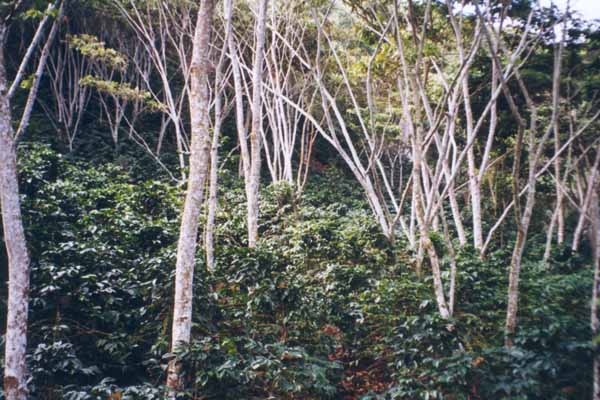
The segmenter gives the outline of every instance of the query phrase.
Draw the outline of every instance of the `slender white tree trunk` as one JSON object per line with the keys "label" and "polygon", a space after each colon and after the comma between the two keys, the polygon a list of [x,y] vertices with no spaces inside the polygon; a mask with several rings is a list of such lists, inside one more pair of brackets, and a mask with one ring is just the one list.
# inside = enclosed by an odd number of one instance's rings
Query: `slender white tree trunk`
{"label": "slender white tree trunk", "polygon": [[[482,221],[481,206],[481,183],[476,169],[474,149],[472,145],[468,150],[467,155],[467,161],[469,180],[469,191],[470,195],[473,229],[473,243],[475,248],[479,250],[483,247]],[[468,141],[473,140],[474,132],[474,126],[470,100],[470,92],[468,79],[466,76],[463,80],[463,92],[465,108],[465,112],[467,121]]]}
{"label": "slender white tree trunk", "polygon": [[[441,273],[439,258],[429,236],[429,225],[424,212],[422,204],[422,193],[421,172],[423,160],[422,159],[422,149],[421,128],[417,127],[414,134],[413,143],[413,190],[415,194],[416,216],[419,230],[420,248],[427,253],[431,265],[434,288],[434,291],[439,312],[442,318],[446,319],[450,317],[450,312],[446,302]],[[422,262],[419,259],[418,263]],[[419,264],[418,269],[421,269]]]}
{"label": "slender white tree trunk", "polygon": [[35,52],[37,46],[43,38],[46,24],[50,17],[52,11],[56,8],[58,1],[54,3],[48,4],[46,12],[39,25],[21,62],[14,79],[8,91],[8,97],[11,99],[25,75],[26,70],[29,65],[29,61]]}
{"label": "slender white tree trunk", "polygon": [[466,245],[467,241],[465,232],[461,217],[460,208],[457,200],[454,186],[454,182],[449,182],[450,186],[448,191],[448,195],[452,213],[453,219],[455,224],[455,228],[457,232],[460,245],[462,246]]}
{"label": "slender white tree trunk", "polygon": [[[207,175],[210,143],[209,117],[210,97],[207,79],[209,68],[209,58],[210,40],[214,10],[214,0],[203,0],[200,5],[194,38],[191,69],[190,104],[191,128],[191,143],[190,166],[187,189],[178,242],[176,267],[174,307],[171,344],[173,350],[179,345],[189,343],[191,334],[192,316],[193,280],[198,234],[199,219],[204,187]],[[167,385],[171,390],[170,397],[174,398],[177,389],[181,387],[180,365],[172,360],[168,370]]]}
{"label": "slender white tree trunk", "polygon": [[[537,171],[546,142],[553,132],[558,121],[560,109],[559,103],[560,93],[562,53],[564,44],[565,32],[560,42],[555,47],[552,86],[552,113],[550,122],[544,134],[537,138],[538,128],[538,108],[535,104],[517,69],[515,73],[515,77],[529,112],[529,125],[526,130],[526,123],[514,101],[513,97],[505,79],[499,76],[502,89],[512,114],[519,126],[515,146],[513,168],[513,197],[517,234],[512,256],[509,276],[508,301],[505,328],[505,343],[506,347],[512,347],[517,325],[520,271],[522,266],[522,259],[535,202],[537,177]],[[519,180],[520,175],[521,149],[523,142],[523,134],[527,130],[528,156],[528,176],[525,205],[523,211],[521,210]],[[486,26],[485,34],[490,46],[490,51],[493,62],[500,68],[500,61],[492,42],[489,31]],[[503,52],[507,51],[500,43],[499,47]],[[564,21],[565,25],[567,21],[565,17]]]}
{"label": "slender white tree trunk", "polygon": [[448,226],[446,218],[442,208],[441,213],[442,217],[443,229],[445,239],[448,250],[448,254],[450,259],[450,278],[447,303],[450,316],[454,315],[455,303],[457,280],[457,270],[456,255],[449,232]]}
{"label": "slender white tree trunk", "polygon": [[16,133],[16,137],[19,138],[24,133],[28,126],[35,102],[43,73],[46,67],[46,63],[53,43],[63,17],[64,9],[64,1],[61,5],[57,16],[48,35],[46,42],[39,57],[38,65],[33,78],[32,84],[19,126]]}
{"label": "slender white tree trunk", "polygon": [[[7,20],[0,21],[0,202],[5,244],[8,257],[9,280],[8,285],[7,320],[5,340],[4,391],[7,400],[27,400],[27,380],[26,359],[30,261],[27,249],[19,198],[16,144],[18,136],[13,134],[10,99],[15,89],[9,91],[4,54],[4,47],[8,33]],[[20,120],[19,133],[23,133],[28,124],[32,107],[37,95],[37,90],[49,51],[49,44],[56,33],[58,21],[57,19],[43,49],[37,68],[33,86],[28,97],[26,109]],[[32,54],[30,50],[38,41],[37,34],[18,70],[24,71],[23,64],[27,63]],[[23,77],[18,73],[13,83],[14,88]],[[43,29],[45,19],[37,30]]]}
{"label": "slender white tree trunk", "polygon": [[259,192],[260,182],[261,156],[262,103],[262,84],[265,36],[266,29],[267,9],[268,0],[259,0],[258,5],[258,17],[256,27],[256,32],[255,55],[252,76],[253,85],[252,102],[252,119],[250,135],[250,181],[248,187],[247,196],[248,242],[249,247],[255,247],[258,239]]}
{"label": "slender white tree trunk", "polygon": [[11,122],[10,101],[8,95],[8,85],[5,67],[4,46],[8,29],[3,23],[0,27],[0,200],[5,244],[8,256],[9,281],[8,285],[7,322],[5,342],[4,391],[7,400],[25,400],[27,396],[25,355],[26,357],[30,261],[27,250],[21,213],[18,184],[16,149]]}
{"label": "slender white tree trunk", "polygon": [[[556,217],[558,225],[557,230],[557,243],[561,245],[564,241],[565,224],[564,215],[564,209],[563,202],[564,196],[563,192],[560,187],[561,183],[561,166],[562,164],[560,155],[555,160],[555,162],[556,192],[557,199],[556,202]],[[561,146],[559,130],[557,125],[554,130],[554,138],[555,154],[559,154]]]}
{"label": "slender white tree trunk", "polygon": [[[594,341],[600,333],[600,321],[598,317],[598,293],[600,282],[600,215],[599,196],[595,192],[592,209],[592,228],[590,234],[591,241],[593,244],[593,261],[594,275],[591,305],[591,321],[592,337]],[[598,345],[595,345],[593,349],[593,400],[600,400],[600,353],[598,350]],[[600,185],[597,185],[597,190],[600,189]]]}
{"label": "slender white tree trunk", "polygon": [[547,260],[549,260],[552,248],[552,241],[554,230],[558,216],[558,207],[556,207],[552,215],[551,220],[549,224],[548,229],[546,240],[546,244],[544,253],[543,258],[543,264],[547,269],[549,265]]}
{"label": "slender white tree trunk", "polygon": [[232,34],[226,38],[227,42],[228,51],[230,58],[234,83],[235,110],[236,120],[236,125],[240,147],[241,160],[240,165],[241,175],[243,175],[244,179],[246,193],[248,193],[248,187],[250,172],[250,165],[247,134],[246,120],[246,116],[244,112],[244,90],[242,82],[242,73],[235,41],[234,35]]}
{"label": "slender white tree trunk", "polygon": [[214,255],[214,225],[217,211],[218,201],[218,151],[220,139],[220,132],[223,119],[223,68],[228,39],[231,33],[232,0],[224,0],[225,37],[221,54],[216,70],[215,75],[214,94],[215,92],[214,111],[214,129],[210,154],[210,177],[208,201],[208,209],[206,225],[205,242],[206,260],[208,269],[213,270],[215,266]]}
{"label": "slender white tree trunk", "polygon": [[27,250],[19,200],[16,149],[15,143],[11,136],[11,123],[9,107],[9,103],[6,97],[6,83],[3,66],[0,66],[0,200],[5,244],[8,256],[9,265],[8,300],[7,306],[8,310],[5,344],[4,389],[7,400],[23,400],[27,398],[26,381],[26,365],[25,361],[27,340],[27,329],[29,286],[29,273],[30,263]]}
{"label": "slender white tree trunk", "polygon": [[[208,199],[208,209],[206,225],[205,241],[205,245],[207,268],[212,271],[215,267],[214,254],[214,227],[218,203],[218,151],[220,138],[221,120],[221,116],[216,114],[215,118],[214,129],[210,154],[210,177]],[[215,114],[220,113],[221,105],[221,100],[217,98],[215,101]]]}
{"label": "slender white tree trunk", "polygon": [[582,204],[579,218],[574,233],[572,245],[572,251],[574,252],[578,251],[581,236],[586,225],[588,209],[590,208],[593,196],[594,196],[596,187],[595,183],[599,174],[600,160],[600,151],[597,150],[597,152],[593,167],[589,174],[588,180],[587,191]]}
{"label": "slender white tree trunk", "polygon": [[517,226],[517,236],[511,260],[511,266],[509,276],[508,301],[506,324],[506,345],[510,347],[513,343],[512,340],[516,330],[519,294],[519,285],[522,255],[525,247],[526,241],[528,224],[521,223]]}

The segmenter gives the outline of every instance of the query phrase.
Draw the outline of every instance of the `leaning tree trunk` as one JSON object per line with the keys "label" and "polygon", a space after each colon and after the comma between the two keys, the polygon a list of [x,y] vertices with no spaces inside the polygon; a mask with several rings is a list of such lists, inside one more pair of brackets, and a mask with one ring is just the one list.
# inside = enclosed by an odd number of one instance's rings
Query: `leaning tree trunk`
{"label": "leaning tree trunk", "polygon": [[267,6],[268,0],[259,0],[259,6],[256,33],[255,56],[252,75],[253,84],[252,113],[252,120],[250,136],[250,180],[247,191],[248,247],[255,247],[258,239],[259,190],[261,161],[261,142],[262,116],[262,103],[261,98],[262,86],[263,64],[264,55],[263,51],[265,39]]}
{"label": "leaning tree trunk", "polygon": [[[209,120],[210,99],[207,78],[209,70],[209,51],[214,9],[214,0],[202,0],[198,14],[198,18],[195,30],[191,69],[190,105],[191,125],[191,144],[190,167],[187,190],[181,224],[177,252],[174,307],[171,344],[172,350],[180,345],[189,343],[191,334],[192,312],[193,280],[199,220],[204,187],[207,175],[210,143]],[[174,360],[169,365],[167,380],[171,398],[175,398],[176,391],[182,386],[179,363]]]}
{"label": "leaning tree trunk", "polygon": [[4,391],[7,400],[25,400],[27,396],[25,354],[26,356],[29,283],[29,270],[30,266],[21,214],[18,184],[16,146],[12,131],[10,105],[3,48],[7,29],[4,24],[0,29],[0,202],[5,244],[8,256],[9,280],[8,284],[7,323],[5,342]]}
{"label": "leaning tree trunk", "polygon": [[40,54],[37,68],[33,76],[31,87],[25,106],[18,129],[17,128],[16,137],[22,136],[28,126],[33,109],[37,96],[40,84],[46,65],[49,54],[60,25],[64,14],[65,3],[63,1],[60,6],[58,14],[46,39],[46,42]]}
{"label": "leaning tree trunk", "polygon": [[590,172],[589,173],[587,189],[581,208],[580,216],[573,235],[572,250],[573,252],[577,252],[580,244],[580,239],[587,222],[587,212],[591,205],[592,199],[596,189],[595,183],[599,174],[600,160],[600,151],[597,151],[594,163]]}
{"label": "leaning tree trunk", "polygon": [[[445,298],[439,258],[432,242],[429,236],[429,224],[422,205],[422,199],[423,195],[422,191],[421,174],[423,160],[422,149],[422,137],[421,128],[417,126],[413,140],[413,189],[415,196],[414,200],[419,231],[419,239],[420,251],[426,252],[431,263],[434,291],[439,313],[443,319],[449,319],[451,315]],[[422,257],[418,256],[418,264],[422,263]],[[422,265],[417,265],[419,271]]]}

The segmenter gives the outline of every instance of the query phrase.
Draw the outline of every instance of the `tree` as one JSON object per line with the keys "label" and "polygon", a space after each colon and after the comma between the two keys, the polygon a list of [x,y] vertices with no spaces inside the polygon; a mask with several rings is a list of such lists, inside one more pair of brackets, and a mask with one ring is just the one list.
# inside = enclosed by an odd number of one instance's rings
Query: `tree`
{"label": "tree", "polygon": [[[546,141],[553,132],[557,123],[560,110],[559,106],[562,56],[564,45],[564,31],[563,36],[554,47],[554,63],[552,79],[552,114],[544,133],[540,135],[539,130],[540,123],[538,109],[518,70],[515,76],[520,90],[525,100],[529,113],[529,126],[518,109],[506,81],[501,77],[501,84],[512,114],[517,122],[518,128],[514,152],[515,160],[513,166],[513,196],[517,234],[512,256],[509,277],[508,300],[506,322],[506,337],[505,342],[507,346],[512,346],[512,339],[516,331],[519,294],[519,283],[522,258],[535,202],[537,177],[539,165]],[[527,191],[525,206],[521,210],[520,199],[520,188],[519,184],[521,171],[520,163],[525,130],[528,134],[528,168]],[[491,36],[496,34],[486,27],[485,32],[490,48],[490,52],[493,62],[500,68],[499,56],[495,48],[491,43],[497,43],[499,49],[505,52],[504,44],[496,37]]]}
{"label": "tree", "polygon": [[[208,85],[210,44],[214,10],[214,0],[203,0],[199,8],[194,37],[192,57],[190,68],[190,105],[191,127],[190,168],[177,248],[177,257],[175,277],[175,290],[171,345],[172,349],[189,343],[191,335],[193,288],[193,281],[198,235],[198,228],[204,189],[208,172],[209,152],[211,142],[210,127],[210,95]],[[171,390],[171,397],[175,398],[176,390],[181,387],[180,365],[175,359],[169,363],[167,385]]]}
{"label": "tree", "polygon": [[[45,16],[41,21],[24,57],[21,61],[17,74],[9,90],[4,50],[9,33],[11,20],[20,9],[21,1],[9,2],[0,18],[0,204],[2,211],[4,238],[9,260],[8,309],[5,345],[4,389],[7,400],[23,400],[27,398],[26,356],[30,264],[22,218],[18,184],[17,157],[17,142],[24,134],[29,122],[48,55],[64,11],[64,2],[57,2],[48,5]],[[38,44],[42,40],[48,18],[58,7],[58,14],[45,38],[45,43],[39,56],[26,104],[19,122],[17,132],[13,131],[11,105],[11,98],[22,81],[28,64]]]}
{"label": "tree", "polygon": [[208,206],[207,219],[205,229],[205,246],[207,267],[210,271],[215,267],[214,244],[214,227],[218,204],[218,180],[219,156],[218,152],[220,142],[221,128],[224,120],[227,115],[228,104],[223,104],[228,99],[224,95],[226,82],[224,70],[229,38],[232,34],[232,0],[225,0],[223,6],[223,10],[225,26],[225,30],[223,42],[217,65],[215,69],[214,96],[214,114],[213,131],[210,155],[210,174],[208,194]]}
{"label": "tree", "polygon": [[258,239],[259,196],[261,165],[261,134],[263,122],[262,101],[263,67],[268,0],[258,0],[258,6],[255,33],[254,61],[252,72],[252,79],[251,128],[249,140],[250,144],[249,163],[249,183],[247,187],[247,204],[248,242],[249,247],[255,247]]}
{"label": "tree", "polygon": [[[295,56],[310,39],[309,25],[305,23],[306,17],[302,12],[295,11],[293,2],[272,2],[271,7],[270,27],[271,35],[265,59],[266,71],[263,94],[264,107],[267,123],[262,132],[262,138],[265,160],[273,182],[285,181],[296,186],[297,195],[301,193],[305,184],[313,148],[317,135],[312,123],[302,115],[301,110],[311,110],[316,104],[318,89],[313,83],[309,72],[300,64],[294,62]],[[297,107],[290,105],[283,98],[291,100]]]}
{"label": "tree", "polygon": [[[600,200],[597,191],[600,190],[600,185],[596,183],[596,192],[594,195],[593,204],[591,208],[591,215],[589,216],[591,220],[590,241],[593,247],[592,265],[594,272],[593,286],[591,302],[591,318],[592,340],[596,342],[600,333],[600,321],[598,315],[598,304],[599,298],[598,294],[600,283],[600,207],[598,204]],[[600,400],[600,356],[597,344],[593,347],[593,400]]]}
{"label": "tree", "polygon": [[190,38],[194,36],[193,13],[194,3],[178,1],[150,1],[143,5],[133,0],[124,1],[114,0],[112,2],[132,29],[145,54],[144,59],[149,58],[153,71],[147,72],[148,63],[134,63],[142,85],[150,94],[152,100],[164,114],[160,130],[155,153],[158,155],[161,151],[163,139],[168,126],[173,125],[181,178],[185,180],[186,156],[190,151],[187,130],[185,106],[190,91],[191,67],[189,61],[190,47]]}

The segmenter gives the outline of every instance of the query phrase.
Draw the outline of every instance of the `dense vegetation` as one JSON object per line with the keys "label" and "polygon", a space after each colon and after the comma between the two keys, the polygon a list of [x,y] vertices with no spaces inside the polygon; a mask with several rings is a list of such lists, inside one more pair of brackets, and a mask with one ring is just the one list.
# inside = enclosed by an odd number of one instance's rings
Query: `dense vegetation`
{"label": "dense vegetation", "polygon": [[[214,0],[0,1],[0,195],[3,224],[0,228],[0,372],[5,378],[0,400],[129,400],[178,399],[501,400],[600,399],[600,324],[597,307],[600,278],[600,95],[600,37],[597,24],[559,7],[543,8],[531,1],[374,1]],[[185,302],[186,284],[193,295]]]}
{"label": "dense vegetation", "polygon": [[[217,268],[211,272],[199,261],[195,285],[193,342],[178,353],[190,378],[186,394],[217,399],[258,398],[385,398],[580,399],[589,395],[591,379],[591,347],[588,317],[592,275],[584,256],[571,255],[568,250],[556,248],[548,267],[539,262],[545,236],[531,238],[524,271],[521,328],[514,348],[504,348],[502,333],[510,253],[498,245],[483,262],[473,250],[465,247],[457,257],[459,267],[457,311],[451,321],[442,320],[437,313],[430,278],[416,278],[413,255],[402,241],[390,246],[370,217],[367,206],[351,181],[334,167],[312,177],[300,200],[286,184],[271,185],[262,192],[263,216],[260,245],[255,249],[245,247],[244,202],[240,179],[225,173],[217,227]],[[172,305],[173,273],[181,189],[148,176],[135,176],[113,163],[94,164],[66,159],[46,146],[25,144],[20,170],[27,230],[32,253],[31,348],[27,361],[33,377],[31,395],[41,399],[103,399],[118,392],[131,399],[160,399],[169,352],[168,336]],[[440,240],[440,254],[446,253]]]}

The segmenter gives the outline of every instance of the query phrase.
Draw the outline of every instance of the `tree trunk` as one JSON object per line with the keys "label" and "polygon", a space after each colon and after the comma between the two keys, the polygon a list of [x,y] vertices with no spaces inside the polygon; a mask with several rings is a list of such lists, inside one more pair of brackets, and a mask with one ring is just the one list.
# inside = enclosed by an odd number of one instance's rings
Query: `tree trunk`
{"label": "tree trunk", "polygon": [[523,230],[520,225],[518,229],[516,241],[512,256],[509,277],[508,300],[506,323],[505,327],[506,333],[505,343],[509,348],[513,344],[512,340],[516,330],[519,294],[519,281],[521,265],[521,260],[525,244],[527,234]]}
{"label": "tree trunk", "polygon": [[214,91],[215,95],[214,106],[214,129],[210,154],[210,178],[208,200],[208,211],[206,224],[205,245],[207,268],[213,271],[215,267],[214,254],[214,226],[218,203],[218,151],[220,139],[220,134],[223,118],[223,81],[223,68],[225,55],[227,51],[227,45],[232,28],[231,22],[232,10],[232,0],[224,0],[225,37],[220,59],[216,69],[215,76]]}
{"label": "tree trunk", "polygon": [[[594,196],[592,211],[592,228],[590,231],[590,237],[593,244],[593,259],[594,277],[591,304],[591,318],[592,340],[595,341],[600,332],[600,322],[598,316],[598,291],[600,283],[600,211],[598,194],[596,193]],[[593,350],[593,400],[600,400],[600,353],[598,350],[598,345],[594,345]]]}
{"label": "tree trunk", "polygon": [[[190,166],[187,189],[178,242],[176,268],[174,308],[171,345],[173,351],[180,345],[189,343],[191,334],[192,314],[193,280],[198,233],[198,221],[200,214],[204,187],[207,175],[210,143],[209,118],[210,98],[207,78],[209,70],[209,51],[214,9],[214,0],[203,0],[198,11],[198,18],[195,30],[191,69],[190,105],[191,127],[191,143]],[[175,398],[176,390],[182,386],[182,380],[180,374],[180,365],[173,360],[169,365],[167,381],[167,385],[171,391],[170,397]]]}
{"label": "tree trunk", "polygon": [[262,119],[262,103],[261,98],[262,86],[263,64],[264,55],[263,51],[265,40],[267,9],[268,0],[260,0],[258,4],[258,17],[256,31],[255,55],[252,75],[253,81],[252,116],[252,120],[250,136],[250,181],[247,190],[247,203],[248,243],[249,247],[255,247],[258,239],[259,190],[260,180],[261,158],[261,139]]}
{"label": "tree trunk", "polygon": [[27,396],[26,361],[27,329],[29,286],[29,274],[30,262],[26,246],[25,235],[22,221],[18,183],[16,147],[12,131],[10,106],[4,56],[4,46],[7,29],[6,25],[0,25],[0,202],[4,234],[4,239],[8,257],[9,280],[8,284],[7,323],[5,342],[4,391],[7,400],[25,400]]}
{"label": "tree trunk", "polygon": [[[427,253],[431,265],[434,287],[434,291],[439,312],[442,318],[447,319],[451,316],[445,298],[441,274],[439,258],[432,242],[429,236],[429,225],[422,206],[422,185],[421,181],[422,157],[422,139],[420,127],[416,127],[413,142],[413,190],[415,194],[415,207],[420,239],[420,248],[419,253],[422,254],[421,250]],[[422,256],[418,256],[417,269],[421,269]]]}
{"label": "tree trunk", "polygon": [[[564,31],[561,43],[554,48],[554,60],[552,90],[553,103],[551,120],[548,128],[536,145],[536,136],[538,119],[537,114],[537,108],[534,103],[518,73],[516,75],[517,81],[524,97],[530,114],[530,119],[528,131],[529,159],[529,172],[525,207],[522,216],[520,209],[518,183],[521,134],[519,136],[515,150],[515,162],[513,172],[513,192],[515,206],[517,229],[517,236],[512,258],[509,276],[508,303],[505,330],[505,345],[510,348],[513,344],[513,339],[516,331],[519,295],[519,281],[522,258],[526,243],[528,231],[535,203],[537,176],[537,168],[546,142],[558,123],[560,108],[560,90],[561,74],[562,52],[564,44]],[[522,118],[513,101],[512,96],[505,82],[503,84],[511,111],[520,122],[520,130],[524,127]]]}
{"label": "tree trunk", "polygon": [[[549,260],[552,248],[552,240],[554,231],[554,227],[558,218],[559,208],[557,204],[551,218],[548,228],[548,232],[547,232],[545,249],[543,257],[543,264],[545,268],[549,268],[548,260]],[[558,203],[558,198],[556,202]]]}
{"label": "tree trunk", "polygon": [[481,250],[483,245],[482,221],[481,204],[481,186],[475,166],[474,152],[472,146],[468,152],[469,185],[469,189],[471,198],[471,206],[473,229],[473,244],[476,249]]}
{"label": "tree trunk", "polygon": [[[561,183],[561,157],[557,155],[554,165],[555,169],[556,185],[556,194],[557,198],[556,203],[556,217],[558,225],[557,230],[557,242],[560,246],[564,241],[565,224],[564,215],[564,210],[563,201],[564,195],[560,187]],[[559,129],[557,124],[554,129],[554,142],[555,154],[559,154],[561,146],[560,139]]]}
{"label": "tree trunk", "polygon": [[7,250],[9,266],[8,301],[7,306],[8,310],[6,334],[4,383],[5,393],[7,400],[17,400],[26,399],[27,395],[26,386],[26,365],[25,361],[27,338],[28,301],[29,293],[29,269],[30,263],[27,251],[19,199],[15,143],[7,132],[10,128],[10,116],[6,114],[8,104],[4,96],[6,87],[5,82],[0,82],[0,89],[3,94],[0,107],[0,163],[0,195],[5,246]]}
{"label": "tree trunk", "polygon": [[572,249],[573,252],[577,252],[579,247],[581,236],[586,225],[587,217],[587,212],[590,207],[593,196],[595,193],[595,183],[597,178],[600,165],[600,152],[598,149],[592,169],[589,174],[587,190],[581,206],[581,210],[577,225],[573,236]]}
{"label": "tree trunk", "polygon": [[32,84],[27,101],[26,102],[22,118],[16,133],[17,140],[21,137],[27,128],[29,123],[31,114],[36,100],[42,76],[46,66],[47,59],[50,53],[51,48],[63,17],[65,4],[62,2],[58,14],[47,37],[46,42],[39,57],[38,65],[33,78]]}
{"label": "tree trunk", "polygon": [[218,200],[218,152],[220,137],[221,121],[220,110],[221,106],[220,93],[215,100],[215,118],[214,129],[210,154],[210,169],[208,201],[208,209],[206,225],[205,242],[206,259],[207,267],[211,271],[215,269],[214,252],[214,227],[217,210]]}

